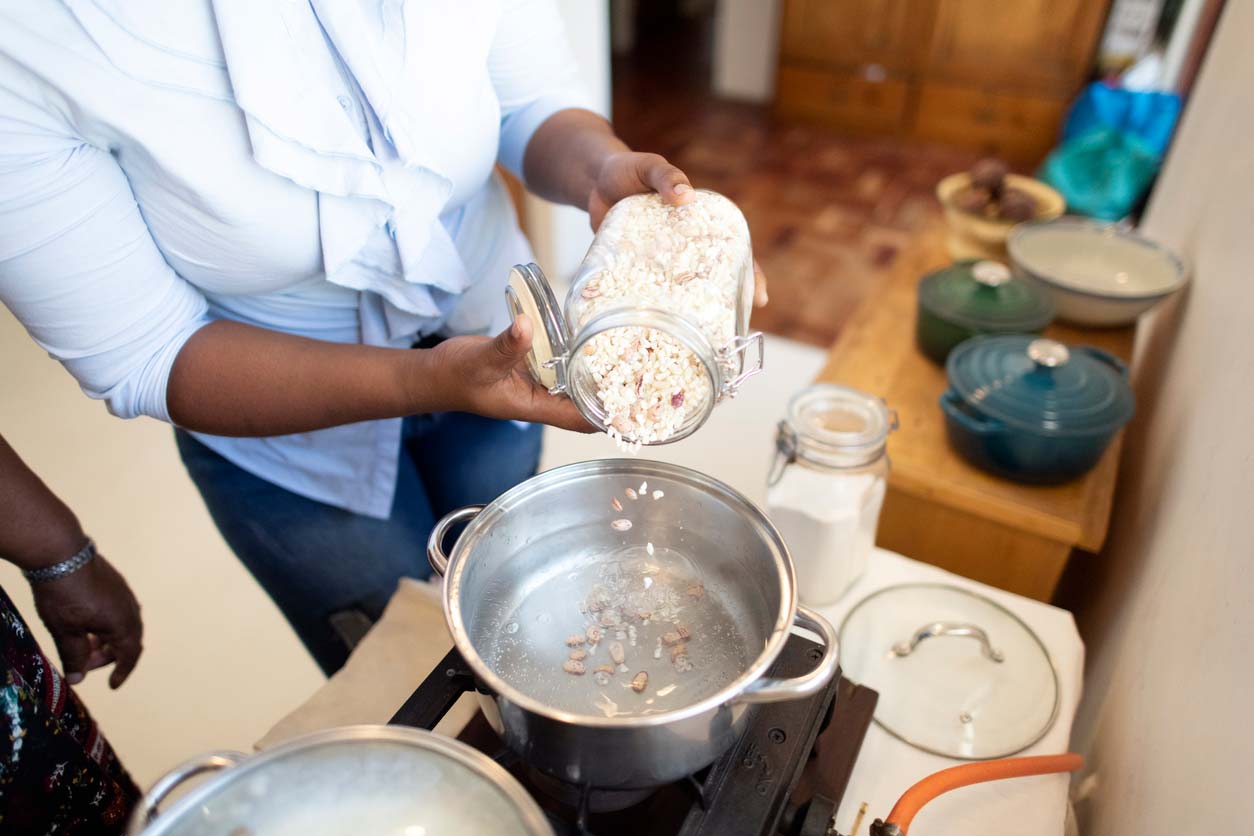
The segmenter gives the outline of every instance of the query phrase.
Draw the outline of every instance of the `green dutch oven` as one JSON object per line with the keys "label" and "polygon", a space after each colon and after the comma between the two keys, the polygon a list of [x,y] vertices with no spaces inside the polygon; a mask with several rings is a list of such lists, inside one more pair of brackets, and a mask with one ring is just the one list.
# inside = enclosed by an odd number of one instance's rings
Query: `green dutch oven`
{"label": "green dutch oven", "polygon": [[1055,311],[1051,295],[1036,285],[1013,275],[1006,266],[997,261],[959,261],[925,276],[919,283],[916,337],[920,350],[937,363],[943,365],[950,351],[960,343],[976,335],[1008,333],[1039,333],[1053,320]]}

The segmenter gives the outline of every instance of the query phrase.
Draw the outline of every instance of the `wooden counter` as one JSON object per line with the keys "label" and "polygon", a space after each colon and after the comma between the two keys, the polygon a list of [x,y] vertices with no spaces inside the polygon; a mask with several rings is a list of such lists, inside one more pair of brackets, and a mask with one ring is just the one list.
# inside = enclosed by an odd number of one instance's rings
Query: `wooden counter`
{"label": "wooden counter", "polygon": [[[1041,487],[1015,483],[976,469],[950,449],[938,400],[947,385],[945,371],[919,352],[915,345],[916,287],[922,275],[949,262],[940,227],[923,235],[912,250],[902,255],[889,283],[857,312],[834,345],[818,381],[843,384],[883,397],[898,414],[900,427],[889,439],[888,449],[892,468],[877,540],[882,547],[989,584],[1039,600],[1049,601],[1073,548],[1095,553],[1106,538],[1123,434],[1112,443],[1096,468],[1084,477],[1064,485]],[[1044,333],[1068,344],[1093,344],[1129,361],[1135,329],[1084,329],[1056,324]]]}

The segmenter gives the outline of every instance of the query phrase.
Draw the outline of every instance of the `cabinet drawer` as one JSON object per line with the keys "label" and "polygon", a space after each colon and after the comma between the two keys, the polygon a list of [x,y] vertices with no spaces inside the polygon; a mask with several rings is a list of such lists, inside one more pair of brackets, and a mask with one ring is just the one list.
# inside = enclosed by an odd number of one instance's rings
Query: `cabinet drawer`
{"label": "cabinet drawer", "polygon": [[891,78],[873,81],[852,73],[832,72],[784,65],[778,69],[776,110],[783,116],[813,120],[849,131],[890,133],[900,129],[907,102],[907,84]]}
{"label": "cabinet drawer", "polygon": [[936,83],[923,83],[912,131],[916,137],[962,146],[1005,157],[1020,163],[1034,165],[1042,160],[1056,143],[1066,107],[1065,99],[1042,96],[994,93],[971,87]]}

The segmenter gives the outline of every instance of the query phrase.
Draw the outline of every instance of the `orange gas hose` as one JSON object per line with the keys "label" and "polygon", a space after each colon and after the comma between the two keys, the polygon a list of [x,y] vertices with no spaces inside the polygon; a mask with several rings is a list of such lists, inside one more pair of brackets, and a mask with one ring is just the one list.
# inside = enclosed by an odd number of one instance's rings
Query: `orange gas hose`
{"label": "orange gas hose", "polygon": [[945,769],[922,779],[906,791],[900,798],[889,815],[887,822],[896,826],[904,836],[912,820],[923,806],[945,792],[978,783],[1009,778],[1075,771],[1083,766],[1084,758],[1077,754],[1069,754],[1012,758],[970,763]]}

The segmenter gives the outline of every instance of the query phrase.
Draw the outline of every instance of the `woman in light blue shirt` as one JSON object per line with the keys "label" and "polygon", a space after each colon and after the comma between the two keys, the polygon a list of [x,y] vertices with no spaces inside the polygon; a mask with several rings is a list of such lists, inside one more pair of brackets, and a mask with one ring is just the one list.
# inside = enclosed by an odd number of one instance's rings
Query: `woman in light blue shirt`
{"label": "woman in light blue shirt", "polygon": [[541,422],[576,431],[589,429],[570,403],[534,386],[518,364],[532,337],[527,322],[509,330],[502,291],[511,265],[531,258],[493,164],[499,161],[545,198],[589,209],[594,224],[621,196],[654,189],[672,204],[691,199],[687,178],[659,156],[632,153],[585,103],[553,0],[181,0],[0,0],[0,298],[94,398],[122,417],[148,416],[176,424],[180,451],[223,535],[282,610],[325,671],[337,669],[347,654],[336,625],[355,612],[375,619],[401,576],[427,574],[422,548],[433,520],[458,504],[487,501],[536,470]]}

